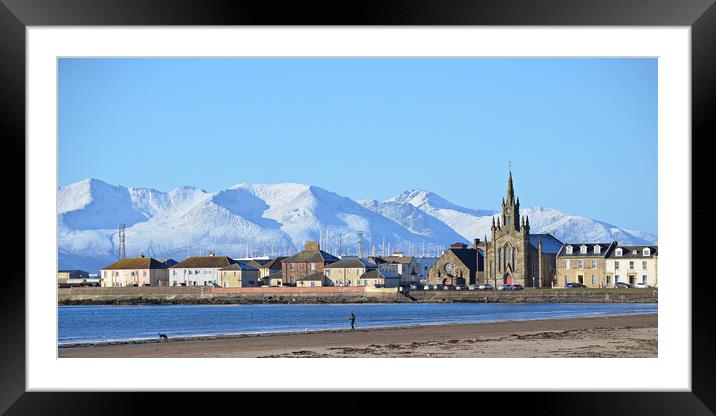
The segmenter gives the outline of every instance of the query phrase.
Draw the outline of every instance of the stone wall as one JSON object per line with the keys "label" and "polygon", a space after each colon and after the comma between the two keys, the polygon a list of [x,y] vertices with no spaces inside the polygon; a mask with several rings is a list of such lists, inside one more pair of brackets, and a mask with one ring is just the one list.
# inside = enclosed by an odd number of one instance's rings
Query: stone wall
{"label": "stone wall", "polygon": [[295,303],[379,303],[416,302],[436,303],[449,302],[524,303],[658,303],[658,289],[529,289],[513,292],[489,291],[429,291],[415,290],[409,292],[409,297],[398,292],[396,288],[332,287],[310,288],[229,288],[199,287],[130,287],[118,288],[77,287],[58,289],[58,304],[65,304],[194,304]]}

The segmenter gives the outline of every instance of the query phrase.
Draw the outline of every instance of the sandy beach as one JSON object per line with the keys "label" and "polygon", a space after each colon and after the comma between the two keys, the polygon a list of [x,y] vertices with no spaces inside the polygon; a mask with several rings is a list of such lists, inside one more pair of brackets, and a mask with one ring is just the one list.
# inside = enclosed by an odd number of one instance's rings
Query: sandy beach
{"label": "sandy beach", "polygon": [[67,347],[60,347],[58,353],[59,358],[80,357],[117,358],[208,357],[461,357],[658,357],[657,314],[626,316],[520,321],[393,328],[321,331],[314,332],[208,337],[189,339],[176,339]]}

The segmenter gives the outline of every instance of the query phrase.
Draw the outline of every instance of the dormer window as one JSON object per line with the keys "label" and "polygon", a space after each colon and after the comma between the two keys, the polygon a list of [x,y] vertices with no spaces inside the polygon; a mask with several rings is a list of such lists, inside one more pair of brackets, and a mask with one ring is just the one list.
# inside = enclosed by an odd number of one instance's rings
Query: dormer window
{"label": "dormer window", "polygon": [[594,253],[596,254],[600,254],[601,250],[601,247],[599,245],[595,245],[594,248]]}
{"label": "dormer window", "polygon": [[648,247],[643,249],[643,256],[650,256],[651,250],[650,252],[650,247],[649,249]]}
{"label": "dormer window", "polygon": [[587,252],[587,247],[586,245],[582,245],[580,248],[580,253],[582,254],[586,254]]}
{"label": "dormer window", "polygon": [[623,255],[623,251],[622,248],[617,248],[615,252],[616,256],[621,256]]}
{"label": "dormer window", "polygon": [[572,247],[571,245],[567,245],[566,248],[566,254],[572,254]]}
{"label": "dormer window", "polygon": [[632,253],[633,255],[637,255],[638,253],[638,251],[637,250],[633,250]]}

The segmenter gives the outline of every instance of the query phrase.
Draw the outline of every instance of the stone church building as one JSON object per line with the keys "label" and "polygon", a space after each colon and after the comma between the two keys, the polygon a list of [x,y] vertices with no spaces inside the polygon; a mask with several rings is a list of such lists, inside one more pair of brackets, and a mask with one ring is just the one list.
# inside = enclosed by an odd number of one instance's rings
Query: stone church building
{"label": "stone church building", "polygon": [[506,284],[519,284],[525,287],[552,287],[556,274],[556,257],[563,243],[550,234],[531,234],[528,216],[521,217],[519,211],[520,207],[519,198],[515,197],[511,172],[510,170],[506,198],[503,198],[501,215],[492,221],[490,241],[485,235],[485,241],[477,242],[476,247],[484,252],[484,281],[479,283],[489,283],[497,287]]}

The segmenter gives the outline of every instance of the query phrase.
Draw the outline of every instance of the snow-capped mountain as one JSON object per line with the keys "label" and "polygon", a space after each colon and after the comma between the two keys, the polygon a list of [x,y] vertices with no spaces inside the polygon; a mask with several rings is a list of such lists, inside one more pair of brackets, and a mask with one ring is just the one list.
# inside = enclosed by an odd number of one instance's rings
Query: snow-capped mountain
{"label": "snow-capped mountain", "polygon": [[[365,206],[409,228],[416,222],[413,218],[421,218],[421,221],[427,221],[431,218],[438,220],[452,229],[464,239],[470,241],[474,238],[482,238],[489,237],[493,218],[501,214],[496,210],[478,210],[461,207],[451,203],[431,192],[420,190],[411,190],[382,202],[371,200],[359,201]],[[656,244],[657,237],[648,233],[624,229],[607,223],[580,216],[566,214],[551,208],[538,207],[519,210],[521,216],[528,216],[532,233],[550,233],[563,242],[607,242],[616,241],[628,245],[637,245]],[[402,214],[408,207],[421,211],[424,215],[414,214],[409,217]]]}
{"label": "snow-capped mountain", "polygon": [[[118,224],[126,224],[126,256],[147,255],[160,258],[169,257],[179,260],[211,251],[232,256],[291,254],[302,248],[306,240],[320,240],[324,249],[337,254],[355,254],[359,249],[365,254],[381,251],[381,246],[419,253],[426,247],[444,247],[456,241],[466,242],[488,235],[492,217],[497,211],[464,208],[451,203],[431,192],[412,189],[386,201],[364,200],[359,202],[318,187],[293,183],[270,184],[242,184],[217,192],[208,192],[194,187],[183,187],[164,192],[151,189],[114,186],[97,179],[87,179],[58,189],[59,268],[64,269],[76,268],[94,272],[116,260],[118,251]],[[522,214],[529,215],[533,232],[551,232],[562,241],[619,241],[625,244],[655,243],[657,237],[582,217],[563,214],[555,209],[541,208],[522,209]],[[358,244],[358,231],[362,232],[362,243]]]}

